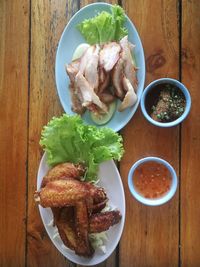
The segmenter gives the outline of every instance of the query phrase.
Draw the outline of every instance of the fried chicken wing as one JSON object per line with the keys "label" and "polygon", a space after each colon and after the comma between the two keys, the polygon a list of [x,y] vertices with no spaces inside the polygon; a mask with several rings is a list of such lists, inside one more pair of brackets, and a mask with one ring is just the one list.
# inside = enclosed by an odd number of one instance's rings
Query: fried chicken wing
{"label": "fried chicken wing", "polygon": [[89,224],[89,232],[92,233],[99,233],[107,230],[112,226],[116,224],[120,221],[122,216],[118,210],[115,210],[111,211],[94,214],[90,217]]}
{"label": "fried chicken wing", "polygon": [[112,226],[120,221],[121,215],[119,211],[101,212],[104,207],[105,207],[108,200],[105,190],[101,187],[96,186],[90,183],[79,180],[81,175],[85,173],[85,168],[79,164],[75,165],[71,163],[62,163],[51,169],[43,179],[42,186],[40,191],[35,192],[35,201],[45,208],[48,207],[52,209],[54,220],[54,226],[58,227],[58,232],[65,246],[75,251],[78,256],[90,257],[93,255],[94,251],[89,238],[89,233],[97,233],[108,230]]}
{"label": "fried chicken wing", "polygon": [[[60,235],[62,240],[64,239],[65,240],[64,244],[69,248],[74,247],[71,249],[75,249],[77,245],[76,242],[75,223],[75,208],[73,207],[64,207],[62,208],[52,208],[52,213],[53,211],[55,225],[56,225],[59,231],[59,233],[62,232]],[[112,226],[118,223],[121,219],[121,215],[119,211],[117,210],[112,210],[114,211],[110,211],[93,214],[93,215],[89,217],[89,222],[88,220],[89,227],[88,231],[90,232],[88,233],[99,233],[107,230]],[[69,243],[70,241],[70,244],[66,244]]]}
{"label": "fried chicken wing", "polygon": [[61,207],[70,205],[75,206],[76,202],[87,198],[88,209],[92,209],[93,204],[97,204],[108,199],[103,188],[95,186],[89,183],[81,182],[72,178],[65,178],[65,179],[55,180],[48,182],[40,191],[35,193],[35,201],[44,207]]}
{"label": "fried chicken wing", "polygon": [[94,250],[91,245],[89,241],[88,231],[89,231],[88,213],[86,201],[79,201],[76,203],[75,210],[75,221],[76,227],[77,241],[79,248],[79,253],[82,255],[90,257],[94,252]]}
{"label": "fried chicken wing", "polygon": [[74,208],[71,206],[67,207],[61,208],[52,208],[52,210],[54,217],[54,223],[57,227],[61,238],[64,244],[64,245],[73,250],[77,251],[77,239],[75,226],[74,221]]}
{"label": "fried chicken wing", "polygon": [[79,202],[76,207],[53,208],[52,211],[54,216],[55,224],[58,229],[58,231],[63,242],[70,249],[74,250],[77,255],[86,256],[91,256],[94,251],[89,242],[88,233],[99,233],[107,230],[112,226],[116,224],[121,220],[121,216],[120,212],[116,210],[102,213],[95,214],[88,218],[86,212],[86,206],[84,202]]}
{"label": "fried chicken wing", "polygon": [[85,168],[84,166],[80,164],[76,164],[70,163],[66,162],[68,163],[62,163],[57,165],[51,169],[43,179],[42,183],[42,187],[44,187],[48,182],[56,180],[60,180],[70,178],[80,179],[84,174],[85,172]]}
{"label": "fried chicken wing", "polygon": [[89,191],[87,189],[84,184],[77,180],[70,178],[69,178],[65,180],[57,180],[50,182],[47,183],[45,187],[43,187],[40,191],[35,193],[35,201],[39,203],[42,207],[60,207],[72,205],[73,206],[77,203],[75,202],[85,199],[89,199],[90,195]]}
{"label": "fried chicken wing", "polygon": [[94,186],[93,184],[89,183],[85,183],[84,182],[85,186],[89,192],[91,197],[93,198],[93,203],[96,204],[101,203],[103,201],[107,200],[107,198],[105,190],[101,187]]}

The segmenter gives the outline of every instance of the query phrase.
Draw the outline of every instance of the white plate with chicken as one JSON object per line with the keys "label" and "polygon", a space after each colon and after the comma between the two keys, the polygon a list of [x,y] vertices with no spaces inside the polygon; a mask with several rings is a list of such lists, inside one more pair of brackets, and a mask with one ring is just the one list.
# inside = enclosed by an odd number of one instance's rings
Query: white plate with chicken
{"label": "white plate with chicken", "polygon": [[40,214],[46,230],[51,240],[57,249],[67,258],[71,261],[77,264],[90,266],[100,263],[107,259],[116,247],[120,239],[123,230],[125,218],[125,199],[123,187],[119,173],[113,160],[105,162],[100,165],[98,176],[99,180],[98,186],[81,181],[79,178],[83,176],[85,170],[83,166],[79,164],[66,163],[57,165],[51,169],[46,162],[47,158],[45,153],[40,163],[37,179],[37,190],[35,194],[35,200],[39,205]]}
{"label": "white plate with chicken", "polygon": [[[117,131],[123,128],[130,120],[136,111],[140,100],[144,85],[145,77],[145,64],[144,53],[141,41],[136,29],[132,22],[125,14],[122,8],[105,3],[94,3],[83,8],[74,15],[64,30],[59,43],[56,57],[55,74],[58,94],[62,105],[66,113],[71,114],[77,113],[81,115],[84,121],[88,124],[95,125],[99,127],[105,126]],[[122,25],[117,25],[120,20]],[[98,24],[98,29],[93,27]]]}

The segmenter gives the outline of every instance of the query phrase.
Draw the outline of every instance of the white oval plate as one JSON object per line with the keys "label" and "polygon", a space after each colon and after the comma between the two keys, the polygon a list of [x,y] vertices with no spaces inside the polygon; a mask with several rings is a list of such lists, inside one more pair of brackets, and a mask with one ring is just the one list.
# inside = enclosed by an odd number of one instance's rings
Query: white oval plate
{"label": "white oval plate", "polygon": [[[120,239],[123,230],[125,219],[125,200],[124,191],[120,175],[113,160],[102,163],[100,167],[98,176],[100,180],[98,184],[104,188],[105,188],[109,201],[108,203],[111,207],[116,208],[121,211],[122,217],[120,222],[112,227],[107,231],[108,240],[105,245],[106,245],[106,253],[96,250],[94,255],[90,259],[78,256],[71,250],[67,249],[64,245],[60,237],[52,238],[58,229],[48,224],[53,220],[53,216],[50,208],[42,208],[39,204],[39,209],[42,220],[46,230],[51,240],[57,249],[68,259],[73,262],[77,264],[90,266],[101,263],[109,257],[116,247]],[[46,173],[50,169],[46,162],[46,154],[44,154],[41,160],[38,172],[37,179],[37,190],[40,190],[42,180]]]}
{"label": "white oval plate", "polygon": [[[71,19],[65,28],[60,39],[57,51],[56,57],[55,72],[56,84],[59,97],[62,105],[66,113],[70,114],[74,114],[71,110],[71,103],[70,94],[68,89],[69,83],[69,79],[64,68],[64,64],[71,62],[73,53],[78,45],[85,42],[85,41],[80,32],[76,29],[76,25],[83,21],[85,19],[93,17],[98,13],[104,10],[110,12],[111,5],[106,3],[95,3],[86,6],[78,11]],[[138,82],[139,82],[138,87],[137,94],[138,98],[137,102],[133,107],[129,108],[122,112],[116,111],[113,117],[107,124],[103,125],[104,126],[111,128],[116,132],[123,128],[129,121],[132,117],[136,111],[140,101],[144,85],[145,77],[145,64],[144,53],[141,41],[136,29],[130,19],[126,16],[125,26],[128,30],[128,37],[129,41],[136,45],[135,50],[135,56],[138,68],[137,74]],[[87,124],[94,125],[98,127],[103,127],[97,125],[91,120],[89,112],[86,112],[82,117]]]}

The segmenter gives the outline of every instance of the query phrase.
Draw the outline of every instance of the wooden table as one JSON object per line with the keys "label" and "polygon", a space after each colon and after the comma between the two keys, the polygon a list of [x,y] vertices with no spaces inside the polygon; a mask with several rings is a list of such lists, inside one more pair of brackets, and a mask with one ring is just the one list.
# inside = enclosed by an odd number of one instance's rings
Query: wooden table
{"label": "wooden table", "polygon": [[[124,140],[125,154],[119,166],[126,194],[126,222],[122,238],[118,247],[108,260],[98,266],[141,267],[164,267],[181,266],[196,267],[200,266],[200,207],[200,180],[199,176],[200,146],[200,115],[199,111],[200,87],[200,1],[196,0],[121,0],[120,3],[137,28],[142,40],[145,52],[146,64],[146,85],[153,80],[162,77],[172,77],[180,80],[189,88],[192,98],[192,108],[188,118],[182,125],[169,129],[160,129],[149,124],[143,117],[139,109],[127,126],[121,132]],[[43,153],[38,144],[42,127],[54,115],[58,116],[63,113],[59,99],[56,92],[54,70],[56,48],[63,29],[73,14],[83,6],[93,1],[39,0],[0,0],[0,159],[0,266],[6,267],[13,266],[57,266],[76,266],[69,262],[55,249],[45,231],[36,205],[33,199],[33,194],[36,188],[36,176],[39,162]],[[136,160],[149,155],[162,157],[171,163],[176,170],[179,177],[179,188],[174,198],[168,203],[159,207],[147,207],[135,201],[128,190],[127,181],[127,175],[130,167]],[[113,4],[118,1],[108,1]]]}

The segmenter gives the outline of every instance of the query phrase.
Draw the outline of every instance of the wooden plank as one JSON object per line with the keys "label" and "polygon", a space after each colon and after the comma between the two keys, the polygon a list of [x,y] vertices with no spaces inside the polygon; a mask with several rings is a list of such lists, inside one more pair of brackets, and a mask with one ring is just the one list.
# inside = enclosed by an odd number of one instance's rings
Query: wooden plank
{"label": "wooden plank", "polygon": [[0,45],[0,123],[0,156],[1,160],[0,169],[1,176],[0,183],[0,208],[1,212],[0,219],[0,266],[24,266],[25,260],[26,202],[26,169],[27,147],[27,120],[28,98],[28,78],[29,24],[29,1],[21,0],[23,1],[0,1],[0,34],[1,38]]}
{"label": "wooden plank", "polygon": [[199,36],[200,24],[200,2],[195,0],[191,1],[184,1],[182,3],[182,81],[190,91],[192,99],[192,108],[188,118],[182,125],[182,148],[181,171],[181,240],[181,256],[182,266],[187,267],[200,266],[200,256],[199,252],[200,244],[199,234],[200,216],[199,204],[200,200],[199,190],[200,186],[199,171],[200,145],[200,131],[199,108],[199,103],[200,93],[199,89],[200,79],[200,40]]}
{"label": "wooden plank", "polygon": [[58,1],[54,0],[38,0],[32,1],[31,10],[31,65],[30,88],[30,110],[29,123],[30,127],[29,134],[29,156],[28,173],[29,177],[28,186],[28,245],[27,249],[28,251],[27,262],[28,266],[58,266],[74,266],[65,259],[52,244],[43,226],[41,219],[39,215],[38,208],[33,199],[33,195],[36,188],[36,179],[37,171],[42,154],[43,153],[39,146],[40,135],[42,127],[54,116],[60,115],[63,111],[56,91],[54,72],[56,51],[58,42],[62,32],[68,21],[71,17],[78,9],[78,1],[68,1],[62,0]]}
{"label": "wooden plank", "polygon": [[[178,200],[179,196],[177,192],[175,197],[171,201],[164,205],[159,207],[151,207],[145,206],[136,201],[130,194],[127,183],[127,178],[128,172],[132,164],[137,160],[146,156],[157,156],[168,160],[179,172],[179,128],[161,129],[151,125],[144,119],[139,109],[131,121],[122,131],[124,140],[125,151],[125,155],[120,165],[121,173],[125,189],[126,199],[126,221],[124,230],[120,245],[119,267],[134,266],[140,267],[155,266],[178,266],[179,217],[178,210]],[[123,1],[123,5],[131,19],[137,28],[142,40],[144,48],[146,60],[146,85],[151,81],[155,79],[168,76],[178,78],[179,65],[178,58],[178,18],[177,1],[160,1],[156,0],[152,1],[134,1],[130,0],[128,1]]]}

